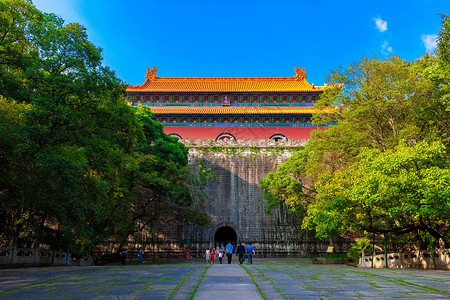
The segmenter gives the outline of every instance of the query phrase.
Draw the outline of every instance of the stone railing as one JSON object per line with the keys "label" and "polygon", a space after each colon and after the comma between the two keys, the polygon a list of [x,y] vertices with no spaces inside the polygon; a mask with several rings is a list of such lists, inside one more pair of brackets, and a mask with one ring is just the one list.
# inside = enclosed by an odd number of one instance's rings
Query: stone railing
{"label": "stone railing", "polygon": [[90,257],[86,257],[76,258],[72,256],[66,252],[49,250],[42,249],[36,248],[15,248],[0,248],[0,265],[5,266],[9,265],[12,266],[27,266],[50,265],[90,265],[91,261]]}
{"label": "stone railing", "polygon": [[[450,249],[445,249],[441,250],[437,250],[434,254],[434,264],[433,262],[433,258],[430,251],[417,251],[401,253],[389,253],[387,256],[388,264],[388,268],[399,268],[403,269],[407,268],[426,269],[433,269],[435,263],[437,269],[450,270]],[[385,254],[379,254],[374,256],[373,261],[373,268],[386,268]],[[360,258],[358,266],[364,268],[372,268],[372,256],[365,256]]]}

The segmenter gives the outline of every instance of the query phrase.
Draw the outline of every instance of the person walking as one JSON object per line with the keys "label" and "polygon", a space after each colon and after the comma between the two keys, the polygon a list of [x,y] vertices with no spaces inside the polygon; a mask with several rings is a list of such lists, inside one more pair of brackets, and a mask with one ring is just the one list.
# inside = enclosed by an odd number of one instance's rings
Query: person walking
{"label": "person walking", "polygon": [[220,250],[218,256],[220,265],[221,263],[222,265],[223,257],[223,252],[224,251]]}
{"label": "person walking", "polygon": [[141,265],[143,264],[143,259],[144,251],[142,247],[139,247],[138,254],[138,264]]}
{"label": "person walking", "polygon": [[226,255],[228,260],[228,264],[231,264],[233,251],[233,246],[230,241],[226,247]]}
{"label": "person walking", "polygon": [[242,264],[244,260],[245,249],[243,245],[242,245],[240,241],[239,244],[236,249],[236,255],[237,255],[239,259],[239,263]]}
{"label": "person walking", "polygon": [[214,248],[212,249],[210,255],[211,253],[211,264],[214,264],[215,262],[215,249]]}
{"label": "person walking", "polygon": [[205,258],[207,263],[210,263],[211,256],[209,255],[211,254],[209,248],[207,248],[205,252]]}
{"label": "person walking", "polygon": [[120,252],[121,256],[121,258],[122,266],[126,265],[126,259],[128,250],[127,249],[124,245]]}
{"label": "person walking", "polygon": [[248,258],[248,263],[251,264],[252,264],[252,257],[255,253],[254,249],[252,245],[252,243],[248,243],[248,245],[246,249],[247,254]]}
{"label": "person walking", "polygon": [[187,247],[186,252],[186,259],[191,259],[191,256],[190,249],[191,248]]}

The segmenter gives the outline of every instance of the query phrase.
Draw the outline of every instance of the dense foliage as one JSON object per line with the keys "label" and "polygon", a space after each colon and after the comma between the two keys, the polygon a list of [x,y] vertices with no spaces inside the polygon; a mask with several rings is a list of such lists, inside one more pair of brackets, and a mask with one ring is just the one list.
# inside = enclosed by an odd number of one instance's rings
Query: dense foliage
{"label": "dense foliage", "polygon": [[450,230],[450,82],[450,18],[444,14],[436,54],[425,56],[413,62],[407,62],[395,56],[383,61],[366,58],[334,71],[326,78],[330,88],[324,92],[316,106],[335,110],[333,114],[318,114],[313,117],[316,124],[332,122],[338,124],[324,131],[316,131],[304,149],[296,153],[274,172],[269,174],[261,183],[269,203],[269,208],[284,203],[302,218],[302,229],[315,230],[318,238],[329,238],[363,231],[377,233],[392,232],[401,235],[402,246],[424,238],[427,233],[448,246]]}
{"label": "dense foliage", "polygon": [[84,28],[78,24],[65,24],[61,18],[38,11],[28,0],[0,0],[0,220],[0,244],[23,246],[46,244],[56,249],[71,248],[72,252],[86,253],[105,240],[125,241],[129,235],[137,230],[136,224],[143,228],[179,219],[204,224],[208,219],[201,213],[196,199],[202,198],[201,183],[208,179],[202,172],[200,177],[190,175],[187,158],[187,149],[174,139],[164,134],[162,125],[153,121],[151,112],[143,108],[133,108],[123,101],[124,85],[111,70],[102,65],[101,50],[89,42]]}

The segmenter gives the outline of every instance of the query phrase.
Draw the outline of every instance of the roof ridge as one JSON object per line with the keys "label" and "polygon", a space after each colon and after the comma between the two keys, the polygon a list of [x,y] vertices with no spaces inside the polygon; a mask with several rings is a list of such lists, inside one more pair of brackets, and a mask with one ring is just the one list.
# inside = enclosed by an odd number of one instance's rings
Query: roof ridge
{"label": "roof ridge", "polygon": [[156,76],[155,81],[190,81],[194,82],[205,81],[232,81],[230,82],[237,81],[296,81],[296,77],[157,77]]}
{"label": "roof ridge", "polygon": [[151,71],[149,67],[146,74],[146,81],[141,85],[127,87],[127,91],[158,92],[166,92],[189,91],[203,92],[207,91],[214,92],[260,92],[264,91],[279,92],[286,92],[290,91],[299,92],[311,92],[322,91],[325,87],[317,87],[308,83],[306,79],[306,73],[304,69],[295,68],[296,76],[292,77],[157,77],[156,73],[158,69],[155,67]]}

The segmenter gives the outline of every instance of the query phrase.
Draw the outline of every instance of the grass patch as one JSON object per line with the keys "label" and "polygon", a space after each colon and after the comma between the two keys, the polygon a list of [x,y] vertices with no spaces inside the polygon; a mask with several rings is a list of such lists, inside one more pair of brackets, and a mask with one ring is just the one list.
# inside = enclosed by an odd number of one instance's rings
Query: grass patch
{"label": "grass patch", "polygon": [[5,290],[0,292],[0,295],[26,288],[34,288],[39,286],[40,285],[57,281],[63,278],[68,278],[66,277],[72,276],[72,274],[68,274],[66,275],[39,282],[27,284],[22,286],[10,289]]}
{"label": "grass patch", "polygon": [[450,292],[449,292],[442,290],[437,289],[429,286],[421,285],[409,282],[401,279],[389,277],[372,273],[366,273],[362,271],[351,271],[358,274],[362,274],[381,278],[386,278],[386,281],[396,283],[403,286],[411,286],[425,291],[439,293],[443,294],[450,295]]}
{"label": "grass patch", "polygon": [[261,296],[264,300],[267,300],[258,284],[256,282],[253,276],[245,266],[241,265],[238,265],[241,267],[245,269],[247,273],[250,277],[253,283],[257,288]]}
{"label": "grass patch", "polygon": [[322,258],[331,258],[344,259],[348,258],[346,253],[336,253],[332,254],[325,254],[320,257]]}
{"label": "grass patch", "polygon": [[198,289],[201,283],[202,282],[207,271],[212,265],[209,265],[204,271],[202,274],[198,284],[195,287],[192,294],[191,295],[189,299],[190,300],[192,300]]}
{"label": "grass patch", "polygon": [[[255,269],[269,281],[270,281],[272,285],[278,289],[279,293],[280,293],[287,299],[288,299],[286,295],[282,292],[281,288],[277,287],[271,278],[267,277],[260,269],[254,266],[252,267]],[[274,269],[275,271],[275,268]]]}
{"label": "grass patch", "polygon": [[186,280],[195,270],[192,271],[184,277],[180,283],[174,288],[168,298],[169,299],[171,299],[178,288],[183,285]]}

